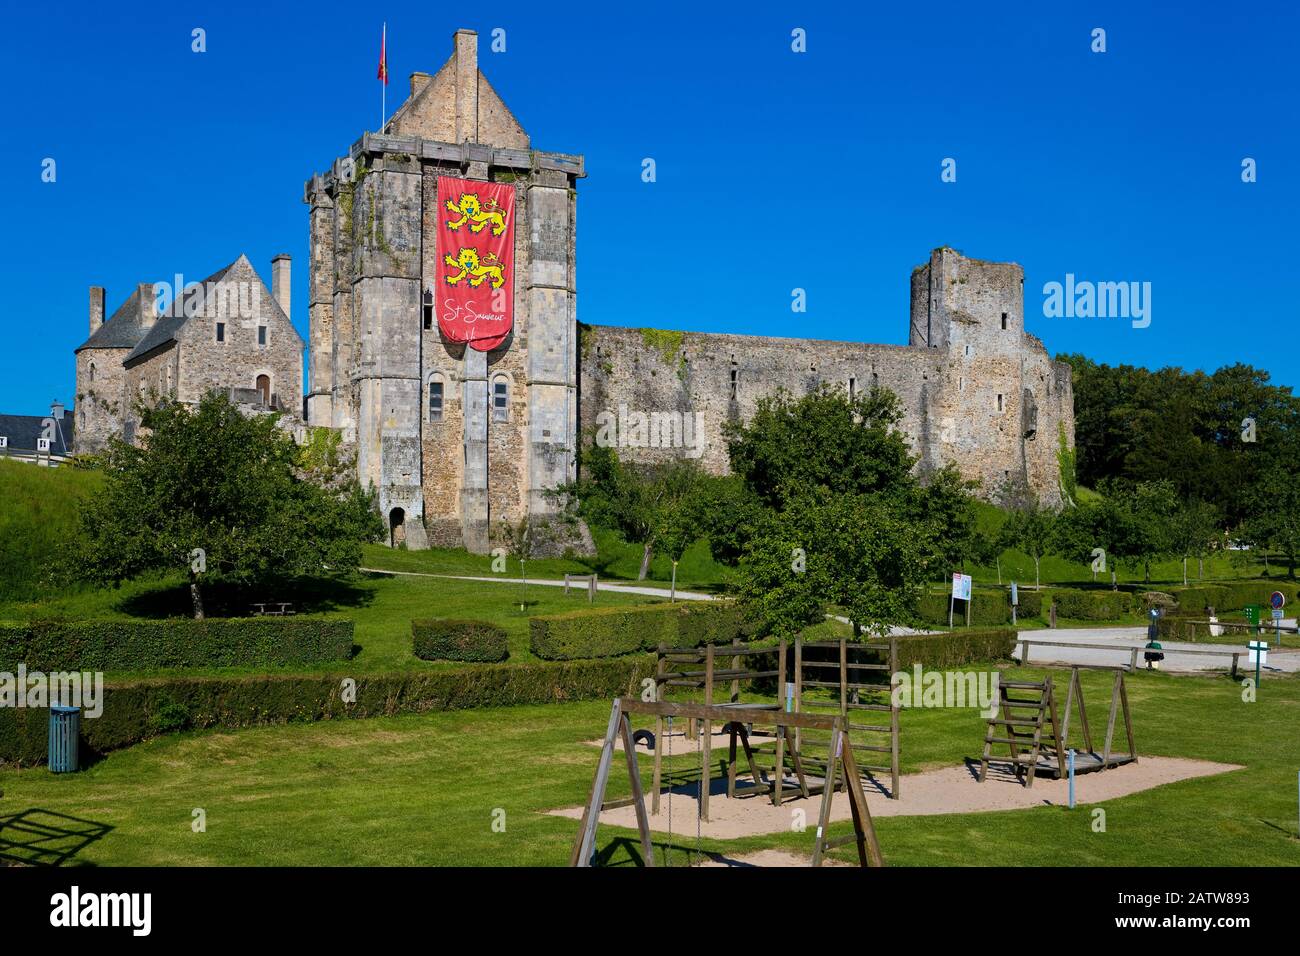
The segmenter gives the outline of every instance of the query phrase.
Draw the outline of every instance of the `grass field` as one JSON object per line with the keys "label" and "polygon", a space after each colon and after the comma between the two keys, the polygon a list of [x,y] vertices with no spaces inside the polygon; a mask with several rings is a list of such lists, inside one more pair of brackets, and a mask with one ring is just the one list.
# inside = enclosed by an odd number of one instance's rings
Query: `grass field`
{"label": "grass field", "polygon": [[[563,865],[567,859],[577,822],[543,815],[544,809],[581,804],[588,791],[598,751],[581,742],[600,737],[609,716],[607,701],[172,735],[121,751],[77,775],[53,775],[42,769],[0,772],[0,857],[16,860],[108,865]],[[1245,770],[1166,786],[1106,803],[1106,833],[1093,833],[1090,809],[1053,807],[993,813],[880,819],[876,828],[890,865],[1300,865],[1300,841],[1296,837],[1296,774],[1300,764],[1300,679],[1267,679],[1257,704],[1242,704],[1240,688],[1224,677],[1184,677],[1139,673],[1128,680],[1139,753],[1191,757],[1245,765]],[[951,765],[978,754],[984,725],[973,710],[905,710],[902,749],[905,772]],[[765,847],[809,853],[811,832],[697,843],[687,819],[671,840],[656,836],[656,852],[680,866],[697,850],[737,854]],[[632,864],[633,832],[602,827],[598,843],[611,865]],[[1084,672],[1085,689],[1095,708],[1108,697],[1108,674]],[[627,793],[626,780],[612,775],[610,798]],[[193,810],[206,813],[206,833],[192,831]],[[502,810],[506,832],[495,832],[492,825]]]}

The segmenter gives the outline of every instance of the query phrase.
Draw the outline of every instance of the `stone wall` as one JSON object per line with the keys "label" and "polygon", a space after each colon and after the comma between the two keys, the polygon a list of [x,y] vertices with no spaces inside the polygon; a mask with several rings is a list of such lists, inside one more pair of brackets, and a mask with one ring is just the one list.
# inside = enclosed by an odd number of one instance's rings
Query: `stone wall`
{"label": "stone wall", "polygon": [[74,440],[76,451],[80,454],[103,452],[110,438],[122,436],[130,405],[126,400],[126,372],[122,364],[130,349],[97,349],[84,349],[76,354],[76,377],[77,389],[74,412],[77,417]]}

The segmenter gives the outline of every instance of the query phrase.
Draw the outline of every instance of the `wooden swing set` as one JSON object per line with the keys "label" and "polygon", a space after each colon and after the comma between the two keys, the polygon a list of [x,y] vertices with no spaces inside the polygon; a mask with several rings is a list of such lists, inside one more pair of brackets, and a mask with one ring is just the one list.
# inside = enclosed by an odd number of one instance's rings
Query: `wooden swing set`
{"label": "wooden swing set", "polygon": [[[1031,788],[1038,771],[1060,779],[1067,775],[1068,738],[1072,713],[1077,705],[1083,748],[1075,752],[1074,773],[1079,774],[1138,762],[1123,668],[1074,664],[1071,670],[1062,718],[1059,722],[1054,686],[1050,674],[1041,681],[999,681],[998,711],[988,719],[978,779],[981,783],[985,781],[990,761],[1011,763],[1015,774],[1027,788]],[[1084,668],[1114,671],[1114,679],[1103,749],[1099,754],[1094,749],[1079,673]],[[1112,750],[1117,719],[1122,716],[1128,748],[1127,753],[1117,753]],[[991,756],[994,744],[1006,744],[1010,751],[1010,758]]]}
{"label": "wooden swing set", "polygon": [[[899,797],[899,710],[894,701],[893,684],[868,681],[873,672],[897,673],[897,642],[857,643],[848,641],[812,642],[794,641],[792,662],[788,642],[763,646],[734,643],[700,648],[658,648],[652,701],[625,699],[616,701],[573,861],[576,866],[589,861],[599,811],[635,805],[646,861],[651,861],[649,835],[628,714],[639,713],[655,716],[651,815],[659,815],[665,775],[665,744],[671,759],[672,719],[680,718],[689,725],[685,736],[699,740],[701,758],[698,779],[697,827],[709,818],[710,787],[713,774],[713,727],[719,723],[730,741],[725,764],[727,797],[766,795],[777,807],[788,799],[821,795],[821,819],[813,861],[818,866],[826,849],[856,840],[862,865],[883,865],[866,806],[863,780],[875,783],[878,772],[890,774],[889,797]],[[835,790],[848,791],[856,829],[853,836],[830,842],[824,835]],[[609,769],[620,737],[632,779],[632,797],[617,801],[603,800]],[[741,700],[741,687],[775,679],[777,703]],[[701,694],[703,701],[671,702],[664,699],[669,691],[683,688]],[[738,757],[743,752],[750,780],[737,781]],[[859,763],[857,753],[888,755],[871,764]],[[837,699],[821,699],[821,690],[839,691]],[[888,692],[888,703],[873,702],[870,697]],[[669,786],[669,828],[671,833],[671,794]],[[768,739],[757,742],[755,728]],[[720,695],[718,685],[730,685]]]}
{"label": "wooden swing set", "polygon": [[[634,807],[644,866],[654,866],[654,853],[629,716],[636,713],[656,716],[657,722],[669,717],[704,721],[706,729],[712,722],[735,722],[736,710],[727,706],[640,700],[624,697],[614,701],[595,776],[570,859],[570,866],[587,867],[593,864],[600,812],[630,805]],[[830,755],[822,798],[811,865],[821,866],[827,850],[852,842],[857,844],[860,866],[884,866],[845,719],[838,715],[786,713],[778,710],[754,709],[744,713],[749,723],[773,727],[780,741],[789,730],[821,730],[830,732]],[[851,835],[830,839],[828,833],[834,792],[843,785],[849,796],[854,831]],[[605,801],[604,797],[617,745],[621,739],[632,796],[623,800]],[[708,773],[701,778],[701,801],[707,791]]]}

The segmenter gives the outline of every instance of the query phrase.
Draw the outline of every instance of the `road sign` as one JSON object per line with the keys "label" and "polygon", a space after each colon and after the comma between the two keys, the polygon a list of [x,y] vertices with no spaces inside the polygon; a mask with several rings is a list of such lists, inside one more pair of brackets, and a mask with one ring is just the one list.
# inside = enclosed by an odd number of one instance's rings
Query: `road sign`
{"label": "road sign", "polygon": [[959,573],[954,573],[952,578],[953,584],[952,596],[956,599],[960,599],[968,601],[971,599],[972,587],[972,579],[970,575]]}
{"label": "road sign", "polygon": [[1265,641],[1251,641],[1248,646],[1249,650],[1249,662],[1261,666],[1266,665],[1268,645]]}
{"label": "road sign", "polygon": [[1011,586],[1011,604],[1014,606],[1018,606],[1018,591],[1016,583],[1012,581]]}
{"label": "road sign", "polygon": [[1272,612],[1272,616],[1273,620],[1277,621],[1281,621],[1283,619],[1284,611],[1280,608],[1275,608]]}
{"label": "road sign", "polygon": [[1276,611],[1281,610],[1285,605],[1285,595],[1279,591],[1275,591],[1271,593],[1270,602],[1271,607]]}

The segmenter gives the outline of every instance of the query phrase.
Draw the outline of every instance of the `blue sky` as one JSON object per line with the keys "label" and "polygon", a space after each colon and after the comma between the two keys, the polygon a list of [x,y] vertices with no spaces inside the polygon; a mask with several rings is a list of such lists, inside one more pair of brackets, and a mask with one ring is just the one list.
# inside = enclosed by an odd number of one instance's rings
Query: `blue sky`
{"label": "blue sky", "polygon": [[[1054,352],[1081,351],[1102,362],[1210,369],[1241,360],[1268,369],[1279,383],[1300,386],[1291,334],[1296,325],[1297,88],[1294,60],[1300,17],[1294,4],[962,3],[835,5],[563,4],[557,16],[544,4],[491,3],[454,14],[448,5],[400,3],[10,4],[0,42],[6,228],[0,234],[6,293],[0,319],[0,412],[36,414],[73,396],[73,350],[87,335],[87,286],[106,285],[111,312],[138,281],[204,277],[245,252],[268,282],[270,256],[284,250],[294,257],[294,321],[306,335],[307,212],[301,184],[379,121],[380,89],[375,77],[381,22],[388,21],[391,114],[403,97],[411,71],[435,71],[450,54],[452,32],[461,25],[480,31],[480,66],[542,150],[585,153],[588,178],[579,184],[578,311],[586,323],[906,343],[909,271],[943,243],[980,258],[1018,261],[1026,268],[1026,326]],[[1135,330],[1127,320],[1043,318],[1042,286],[1069,273],[1086,280],[1151,282],[1152,325]],[[807,289],[808,312],[791,313],[791,289]],[[791,52],[791,29],[807,30],[807,53]],[[1106,29],[1107,52],[1090,52],[1092,28]],[[206,29],[207,53],[190,52],[193,28]],[[506,53],[489,52],[492,29],[506,30]],[[1241,182],[1243,158],[1257,160],[1258,182]],[[957,160],[957,182],[941,183],[941,161]],[[657,183],[641,182],[643,158],[656,160]],[[57,182],[40,181],[44,158],[56,159]]]}

